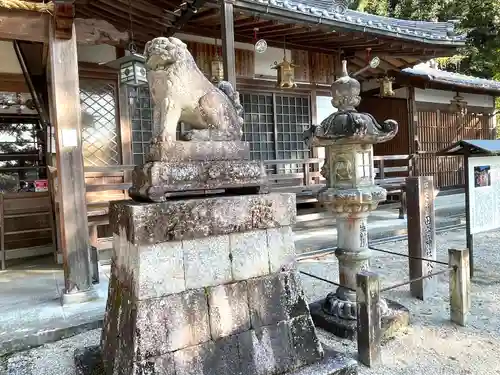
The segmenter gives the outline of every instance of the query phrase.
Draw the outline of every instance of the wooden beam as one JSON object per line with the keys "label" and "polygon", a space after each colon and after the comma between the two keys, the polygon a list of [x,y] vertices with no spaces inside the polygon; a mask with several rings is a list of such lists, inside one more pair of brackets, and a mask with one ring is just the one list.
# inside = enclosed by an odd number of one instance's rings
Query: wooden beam
{"label": "wooden beam", "polygon": [[234,36],[234,22],[233,3],[228,0],[224,0],[221,6],[221,15],[222,37],[223,64],[224,74],[224,79],[232,84],[233,88],[236,89],[235,45]]}
{"label": "wooden beam", "polygon": [[50,15],[45,13],[0,9],[0,39],[15,40],[20,40],[38,42],[47,42],[48,26]]}
{"label": "wooden beam", "polygon": [[76,35],[73,24],[72,38],[68,40],[56,38],[55,25],[52,21],[49,25],[50,81],[52,105],[51,118],[55,128],[56,142],[56,154],[58,177],[59,212],[61,227],[61,244],[64,262],[65,290],[62,303],[82,302],[96,297],[91,278],[89,239],[85,193],[85,187],[81,131],[81,116]]}
{"label": "wooden beam", "polygon": [[107,44],[116,46],[125,45],[129,39],[129,32],[120,32],[110,23],[104,20],[92,19],[86,19],[76,18],[75,21],[76,34],[77,38],[77,43],[82,44]]}
{"label": "wooden beam", "polygon": [[[52,17],[48,14],[33,12],[8,10],[0,9],[0,39],[48,43],[48,25]],[[74,21],[76,28],[77,44],[100,44],[121,45],[126,43],[129,37],[127,32],[120,32],[109,22],[99,19],[86,19],[76,18]],[[69,36],[68,32],[64,35],[63,29],[60,28],[57,35],[66,40]],[[59,17],[59,23],[62,28],[63,22]]]}
{"label": "wooden beam", "polygon": [[63,39],[71,39],[73,30],[73,22],[75,14],[75,7],[73,3],[57,1],[58,2],[54,2],[54,13],[53,15],[55,28],[56,38]]}
{"label": "wooden beam", "polygon": [[166,36],[172,36],[176,32],[182,29],[183,26],[191,19],[193,15],[197,13],[199,9],[203,6],[206,0],[195,0],[191,3],[187,2],[187,8],[181,11],[179,18],[175,21]]}

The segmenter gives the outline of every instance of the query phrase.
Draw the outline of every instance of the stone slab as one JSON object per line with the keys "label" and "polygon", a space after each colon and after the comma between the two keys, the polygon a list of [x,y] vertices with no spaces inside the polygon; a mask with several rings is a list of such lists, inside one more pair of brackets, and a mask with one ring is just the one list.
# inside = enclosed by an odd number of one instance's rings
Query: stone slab
{"label": "stone slab", "polygon": [[163,355],[170,352],[199,344],[210,340],[210,331],[207,298],[205,289],[195,289],[161,298],[137,302],[137,317],[135,322],[132,318],[126,323],[134,327],[133,343],[127,343],[127,345],[134,345],[138,360],[142,360]]}
{"label": "stone slab", "polygon": [[269,265],[269,255],[266,230],[258,230],[248,232],[229,234],[232,259],[232,274],[234,280],[244,280],[270,274]]}
{"label": "stone slab", "polygon": [[239,351],[237,336],[232,336],[216,341],[212,341],[196,346],[187,348],[173,353],[176,375],[232,375],[240,373]]}
{"label": "stone slab", "polygon": [[132,244],[136,245],[153,244],[162,242],[184,240],[263,229],[294,225],[296,217],[296,199],[295,194],[287,193],[271,193],[263,195],[228,196],[196,198],[170,201],[158,203],[141,203],[130,200],[110,202],[110,223],[114,233],[123,236]]}
{"label": "stone slab", "polygon": [[297,275],[295,271],[289,271],[278,273],[263,277],[247,280],[251,321],[253,328],[277,324],[278,322],[285,321],[304,315],[309,315],[309,309]]}
{"label": "stone slab", "polygon": [[276,325],[259,328],[245,332],[239,335],[239,342],[241,366],[241,372],[245,374],[266,375],[284,373],[292,369],[294,364],[294,359],[289,327],[283,322]]}
{"label": "stone slab", "polygon": [[295,249],[294,235],[291,226],[284,226],[286,227],[267,229],[267,235],[269,254],[269,265],[271,273],[281,271],[295,267],[295,258],[296,254]]}
{"label": "stone slab", "polygon": [[159,202],[165,201],[169,195],[181,192],[185,193],[191,191],[225,189],[233,189],[255,187],[257,193],[262,186],[262,192],[267,192],[268,181],[264,166],[261,162],[245,160],[234,160],[232,161],[207,161],[163,162],[159,161],[149,162],[141,166],[137,166],[132,173],[132,186],[129,191],[130,196],[136,200]]}
{"label": "stone slab", "polygon": [[[325,347],[325,354],[323,359],[316,363],[286,373],[286,375],[358,375],[358,366],[357,361],[331,349]],[[99,347],[91,347],[83,349],[77,349],[74,354],[75,365],[76,369],[76,375],[106,375],[102,367],[102,353]],[[222,366],[217,367],[221,372],[216,375],[256,375],[256,372],[225,372],[225,369],[232,369],[231,364],[227,364],[226,367]],[[151,373],[145,373],[135,374],[131,373],[122,375],[173,375],[168,372],[153,372]],[[216,350],[215,353],[219,354],[222,352]],[[212,374],[208,372],[202,375]]]}
{"label": "stone slab", "polygon": [[128,246],[137,250],[137,267],[128,271],[133,272],[138,281],[136,287],[135,295],[139,299],[157,298],[176,293],[182,292],[186,290],[186,283],[184,271],[184,251],[182,241],[176,241],[144,246]]}
{"label": "stone slab", "polygon": [[229,239],[229,235],[224,235],[183,241],[184,261],[184,266],[186,285],[187,289],[205,287],[218,285],[232,281],[231,261]]}
{"label": "stone slab", "polygon": [[244,280],[240,282],[207,288],[210,321],[211,335],[213,340],[217,340],[223,337],[236,334],[250,329],[250,318],[248,302],[247,284]]}
{"label": "stone slab", "polygon": [[146,156],[146,162],[160,161],[165,162],[200,161],[250,160],[250,147],[248,142],[238,141],[171,141],[169,142],[156,142],[150,145],[149,153]]}
{"label": "stone slab", "polygon": [[[329,315],[324,312],[322,308],[323,300],[319,300],[309,305],[311,316],[315,325],[339,337],[353,340],[356,339],[357,321],[344,319]],[[386,299],[389,313],[383,316],[381,320],[382,340],[390,338],[398,331],[407,327],[410,321],[410,314],[408,309],[397,302]]]}
{"label": "stone slab", "polygon": [[310,315],[304,315],[292,319],[286,323],[289,326],[291,342],[292,353],[296,367],[300,367],[320,361],[323,358],[324,352],[321,344],[317,336],[313,321]]}

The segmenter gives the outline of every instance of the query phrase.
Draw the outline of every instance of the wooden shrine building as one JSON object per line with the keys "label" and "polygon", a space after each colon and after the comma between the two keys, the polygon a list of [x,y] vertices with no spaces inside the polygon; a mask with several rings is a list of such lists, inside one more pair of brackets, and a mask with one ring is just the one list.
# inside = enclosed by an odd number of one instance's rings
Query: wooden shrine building
{"label": "wooden shrine building", "polygon": [[[3,58],[0,64],[0,90],[5,98],[0,106],[0,125],[6,135],[0,137],[2,174],[6,179],[29,180],[48,178],[51,209],[55,212],[57,252],[65,267],[67,293],[76,295],[90,288],[89,242],[100,247],[100,237],[106,237],[108,201],[127,197],[131,167],[142,162],[152,135],[152,108],[147,86],[128,86],[120,84],[117,70],[104,64],[123,56],[132,36],[140,51],[148,40],[158,36],[176,36],[186,42],[201,69],[210,77],[213,59],[222,56],[224,78],[232,82],[240,93],[245,112],[244,139],[251,143],[252,157],[264,160],[276,189],[300,192],[320,180],[318,167],[321,150],[309,151],[302,142],[302,132],[331,113],[329,85],[335,80],[343,59],[347,59],[350,72],[363,69],[374,56],[380,59],[379,67],[365,70],[357,76],[361,81],[382,78],[396,65],[402,69],[435,57],[452,55],[464,42],[464,36],[455,34],[453,23],[406,21],[369,15],[345,9],[342,1],[310,0],[306,1],[258,0],[207,1],[201,0],[84,0],[44,2],[5,0],[0,6],[0,48]],[[275,64],[285,56],[297,66],[294,70],[297,87],[286,89],[277,88]],[[410,138],[410,122],[407,106],[396,106],[402,137]],[[12,149],[7,144],[19,143],[19,135],[11,142],[7,136],[15,127],[29,145]],[[259,40],[264,40],[269,48],[258,54],[254,45]]]}

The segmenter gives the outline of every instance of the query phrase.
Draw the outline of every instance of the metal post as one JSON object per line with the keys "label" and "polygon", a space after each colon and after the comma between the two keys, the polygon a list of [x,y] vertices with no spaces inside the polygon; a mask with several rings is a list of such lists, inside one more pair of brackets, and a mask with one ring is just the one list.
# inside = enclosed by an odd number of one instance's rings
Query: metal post
{"label": "metal post", "polygon": [[360,361],[366,366],[371,367],[380,361],[381,334],[381,318],[379,305],[380,301],[380,282],[377,274],[369,271],[362,271],[356,275],[357,291],[356,290],[357,306],[357,334],[358,356]]}
{"label": "metal post", "polygon": [[458,250],[454,249],[449,249],[449,266],[455,268],[450,273],[449,283],[450,303],[450,320],[455,323],[462,326],[466,325],[471,303],[470,298],[470,281],[469,258],[469,251],[465,249]]}
{"label": "metal post", "polygon": [[470,278],[473,278],[474,274],[474,263],[473,259],[474,247],[474,236],[471,232],[470,194],[469,177],[469,154],[468,150],[465,150],[464,155],[464,169],[465,191],[465,203],[466,225],[466,246],[469,251],[470,273]]}
{"label": "metal post", "polygon": [[[409,276],[411,280],[416,279],[428,274],[432,273],[435,264],[422,259],[436,260],[435,222],[434,201],[434,185],[432,176],[420,176],[418,177],[409,177],[406,184],[407,196],[408,217],[407,221],[408,231],[408,246],[409,256],[414,257],[409,259]],[[410,287],[411,295],[419,299],[424,300],[432,296],[436,289],[437,280],[434,276],[417,282],[411,283]]]}

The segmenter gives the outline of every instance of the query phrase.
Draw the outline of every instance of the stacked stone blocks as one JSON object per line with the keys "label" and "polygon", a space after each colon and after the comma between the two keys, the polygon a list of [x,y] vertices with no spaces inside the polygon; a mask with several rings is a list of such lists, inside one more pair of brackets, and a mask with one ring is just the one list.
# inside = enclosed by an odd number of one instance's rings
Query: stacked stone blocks
{"label": "stacked stone blocks", "polygon": [[294,243],[291,228],[296,216],[295,196],[291,194],[257,195],[180,200],[161,203],[113,202],[111,208],[111,218],[115,233],[112,272],[102,340],[104,364],[107,374],[134,375],[185,375],[189,374],[218,375],[252,374],[265,375],[285,373],[320,360],[323,355],[294,266]]}

